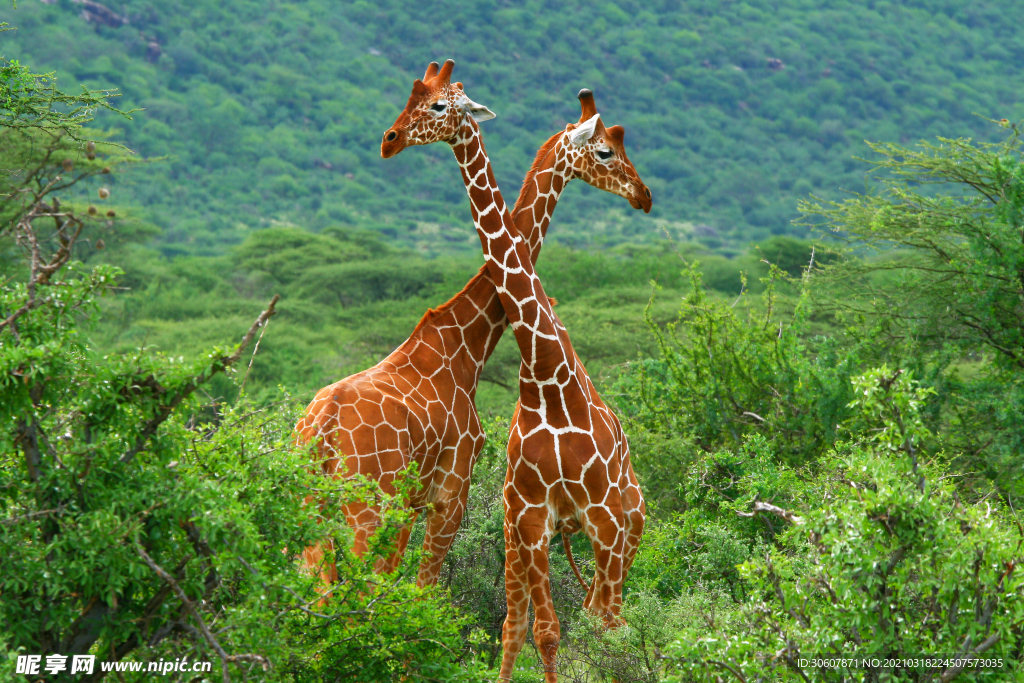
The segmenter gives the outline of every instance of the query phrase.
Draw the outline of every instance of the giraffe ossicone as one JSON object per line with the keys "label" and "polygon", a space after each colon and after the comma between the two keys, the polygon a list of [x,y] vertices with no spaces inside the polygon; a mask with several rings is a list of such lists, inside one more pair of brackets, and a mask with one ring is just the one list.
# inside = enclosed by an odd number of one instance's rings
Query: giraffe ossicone
{"label": "giraffe ossicone", "polygon": [[[504,487],[507,617],[503,628],[501,678],[509,679],[525,639],[530,602],[535,607],[534,638],[542,656],[546,682],[555,682],[560,627],[552,605],[548,569],[548,545],[556,530],[582,528],[591,540],[595,555],[595,573],[584,605],[611,627],[621,624],[622,583],[638,548],[645,517],[645,504],[630,461],[628,444],[616,415],[602,402],[555,313],[532,264],[539,246],[520,235],[499,191],[476,122],[469,116],[430,119],[433,103],[450,91],[451,59],[439,71],[432,62],[423,81],[415,83],[408,103],[382,142],[382,157],[393,156],[409,145],[445,142],[453,148],[463,177],[488,270],[515,335],[522,357],[519,380],[520,398],[513,418],[508,447],[509,464]],[[618,127],[605,128],[596,114],[592,93],[580,91],[584,118],[565,132],[592,124],[593,132],[581,148],[562,137],[544,156],[556,155],[551,173],[528,175],[515,210],[521,217],[524,192],[536,198],[560,192],[566,177],[588,177],[588,182],[626,197],[634,207],[650,211],[652,195],[633,170],[622,145],[624,131]],[[584,168],[583,150],[593,152],[594,167]],[[536,200],[531,211],[538,216]]]}

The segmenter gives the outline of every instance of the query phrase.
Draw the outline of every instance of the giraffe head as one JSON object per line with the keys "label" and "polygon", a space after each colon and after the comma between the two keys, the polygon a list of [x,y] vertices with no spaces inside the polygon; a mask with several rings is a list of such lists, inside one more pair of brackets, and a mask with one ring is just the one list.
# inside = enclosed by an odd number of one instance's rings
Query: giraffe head
{"label": "giraffe head", "polygon": [[495,114],[486,107],[475,103],[466,96],[460,82],[450,83],[454,61],[449,59],[441,67],[435,61],[429,65],[423,78],[415,80],[408,103],[391,128],[384,134],[381,146],[382,158],[390,158],[409,146],[430,144],[435,142],[452,140],[460,129],[464,119],[468,116],[479,122],[494,118]]}
{"label": "giraffe head", "polygon": [[623,143],[624,129],[620,126],[605,127],[597,111],[592,91],[583,88],[578,95],[581,105],[581,116],[578,123],[567,125],[564,137],[566,144],[565,149],[573,170],[573,175],[598,188],[625,197],[634,209],[643,209],[646,214],[652,209],[652,197],[649,188],[644,184],[627,156]]}

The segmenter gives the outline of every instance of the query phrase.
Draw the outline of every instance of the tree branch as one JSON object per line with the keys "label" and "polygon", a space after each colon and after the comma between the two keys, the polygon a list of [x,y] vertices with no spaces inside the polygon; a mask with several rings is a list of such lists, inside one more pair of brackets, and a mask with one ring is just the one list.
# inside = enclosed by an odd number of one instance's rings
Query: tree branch
{"label": "tree branch", "polygon": [[261,663],[265,668],[269,666],[269,661],[261,655],[248,654],[238,655],[228,655],[210,631],[194,606],[175,579],[157,564],[140,545],[136,544],[136,549],[139,555],[158,576],[170,585],[188,613],[197,621],[199,631],[210,647],[216,652],[222,663],[222,675],[224,683],[230,683],[228,664],[232,662],[247,661],[255,661]]}
{"label": "tree branch", "polygon": [[[1001,640],[1001,635],[997,633],[992,635],[967,654],[964,655],[964,659],[972,655],[980,655]],[[962,664],[945,670],[939,679],[940,683],[948,683],[963,671],[964,665]]]}
{"label": "tree branch", "polygon": [[804,524],[804,519],[791,512],[774,505],[760,501],[755,501],[751,512],[743,512],[737,511],[738,515],[744,517],[753,517],[759,512],[767,512],[778,516],[795,525],[800,525]]}
{"label": "tree branch", "polygon": [[226,369],[239,360],[243,352],[256,334],[256,330],[263,326],[270,317],[276,313],[275,306],[280,296],[275,294],[267,307],[254,322],[232,355],[219,357],[212,362],[209,371],[198,375],[181,387],[176,395],[169,401],[159,408],[157,415],[146,422],[136,440],[133,448],[120,457],[119,461],[123,464],[128,464],[145,446],[149,439],[180,403],[214,375]]}
{"label": "tree branch", "polygon": [[708,663],[724,669],[730,672],[736,679],[742,683],[747,683],[747,680],[742,673],[727,663],[717,660],[707,660]]}
{"label": "tree branch", "polygon": [[63,513],[64,509],[64,505],[61,505],[56,508],[37,511],[14,517],[0,520],[0,525],[7,526],[12,526],[22,521],[32,519],[37,517],[46,516],[55,513]]}

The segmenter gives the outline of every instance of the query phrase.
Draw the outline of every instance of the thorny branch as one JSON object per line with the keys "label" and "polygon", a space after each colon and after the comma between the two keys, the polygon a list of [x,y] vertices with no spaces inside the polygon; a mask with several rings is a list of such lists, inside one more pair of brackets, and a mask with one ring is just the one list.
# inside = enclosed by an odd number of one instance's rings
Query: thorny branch
{"label": "thorny branch", "polygon": [[261,664],[266,670],[270,665],[269,660],[263,656],[254,654],[228,655],[210,631],[194,606],[176,580],[156,563],[140,545],[136,545],[136,549],[139,555],[153,571],[171,587],[187,611],[197,622],[199,631],[210,646],[216,652],[222,663],[222,675],[224,683],[230,683],[230,677],[228,667],[228,663],[243,661],[253,661]]}
{"label": "thorny branch", "polygon": [[[239,360],[244,350],[252,340],[259,328],[263,326],[270,317],[276,313],[275,306],[280,297],[276,294],[268,305],[252,325],[233,354],[214,359],[208,370],[198,375],[178,389],[176,394],[159,408],[157,414],[145,423],[136,440],[135,445],[118,460],[126,465],[144,448],[148,440],[181,402],[215,374],[226,369]],[[155,389],[159,394],[167,390],[154,381]]]}
{"label": "thorny branch", "polygon": [[[21,316],[46,302],[46,299],[38,297],[37,287],[48,283],[52,274],[64,266],[71,257],[73,248],[85,224],[70,212],[61,212],[58,200],[54,199],[52,206],[38,200],[17,222],[14,229],[15,238],[18,244],[28,249],[30,256],[30,275],[27,285],[28,299],[20,308],[0,322],[0,331],[10,326]],[[45,259],[42,255],[39,243],[32,225],[33,221],[44,216],[51,217],[57,222],[58,228],[56,236],[60,247],[49,259]],[[56,177],[40,194],[42,195],[49,191],[60,178]]]}

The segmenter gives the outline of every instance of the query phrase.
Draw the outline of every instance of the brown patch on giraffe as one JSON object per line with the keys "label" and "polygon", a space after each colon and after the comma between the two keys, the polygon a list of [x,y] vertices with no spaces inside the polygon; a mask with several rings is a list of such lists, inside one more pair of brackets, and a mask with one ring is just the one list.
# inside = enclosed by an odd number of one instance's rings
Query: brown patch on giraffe
{"label": "brown patch on giraffe", "polygon": [[549,214],[553,213],[555,204],[558,202],[554,197],[550,197],[547,203],[546,210]]}
{"label": "brown patch on giraffe", "polygon": [[[477,288],[481,280],[490,280],[490,276],[486,269],[486,266],[481,266],[477,274],[471,278],[463,288],[454,296],[446,302],[435,308],[429,308],[424,314],[410,336],[411,338],[424,331],[430,328],[428,323],[453,309],[457,304],[464,303],[469,293]],[[436,330],[431,329],[430,332],[436,332]]]}
{"label": "brown patch on giraffe", "polygon": [[532,208],[533,219],[536,223],[540,223],[544,218],[545,214],[547,211],[547,207],[543,205],[539,204],[534,204]]}
{"label": "brown patch on giraffe", "polygon": [[367,425],[374,426],[384,422],[383,411],[382,405],[377,403],[366,400],[360,400],[355,404],[355,409],[362,423]]}
{"label": "brown patch on giraffe", "polygon": [[470,200],[476,203],[490,203],[490,193],[483,188],[474,186],[469,189]]}
{"label": "brown patch on giraffe", "polygon": [[545,165],[547,156],[554,148],[557,143],[560,142],[565,131],[560,131],[552,136],[539,148],[531,165],[525,177],[516,203],[512,209],[513,216],[525,207],[525,191],[529,185],[533,182],[537,174]]}

